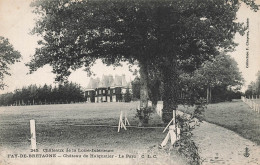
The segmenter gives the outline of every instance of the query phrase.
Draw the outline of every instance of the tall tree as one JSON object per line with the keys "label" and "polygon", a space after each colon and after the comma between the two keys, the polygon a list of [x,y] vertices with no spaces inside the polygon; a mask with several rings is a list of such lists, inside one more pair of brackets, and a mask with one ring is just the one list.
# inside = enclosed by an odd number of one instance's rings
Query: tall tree
{"label": "tall tree", "polygon": [[33,106],[34,105],[38,98],[37,91],[37,86],[35,85],[32,85],[28,86],[28,88],[29,92],[30,90],[29,95],[30,102]]}
{"label": "tall tree", "polygon": [[[43,40],[38,42],[42,47],[37,49],[35,55],[29,65],[32,71],[46,64],[50,64],[53,68],[53,72],[57,74],[57,80],[61,80],[70,74],[70,69],[74,70],[82,66],[88,71],[97,58],[101,59],[104,63],[109,64],[118,65],[120,61],[127,61],[131,63],[138,60],[140,69],[140,79],[141,87],[140,92],[141,102],[141,107],[146,108],[148,104],[148,78],[149,68],[157,68],[161,73],[164,86],[164,91],[163,102],[164,100],[163,117],[165,122],[169,121],[172,116],[172,110],[176,110],[178,102],[179,76],[177,71],[181,68],[190,72],[194,70],[205,60],[211,59],[210,57],[218,54],[218,50],[223,49],[227,51],[233,49],[236,44],[233,41],[234,35],[245,30],[241,23],[236,22],[236,14],[240,5],[240,1],[228,0],[162,0],[158,1],[150,0],[103,0],[99,1],[93,0],[74,1],[64,0],[49,1],[37,0],[31,5],[35,8],[34,12],[40,16],[34,29],[34,33],[42,36]],[[258,7],[253,0],[241,0],[257,11]]]}
{"label": "tall tree", "polygon": [[235,87],[240,88],[244,81],[241,72],[239,72],[236,61],[228,55],[222,54],[217,56],[211,61],[207,61],[204,63],[202,65],[195,73],[197,77],[198,82],[202,83],[206,87],[207,91],[207,103],[211,102],[212,94],[212,88],[217,86],[221,86],[225,88],[230,87]]}
{"label": "tall tree", "polygon": [[182,85],[187,87],[189,92],[190,91],[196,89],[197,91],[195,92],[199,93],[199,90],[203,90],[206,89],[206,93],[207,103],[211,102],[212,94],[212,89],[216,87],[220,87],[227,90],[228,89],[234,88],[235,89],[239,89],[244,82],[241,72],[239,72],[236,61],[228,55],[224,54],[219,54],[221,55],[218,55],[213,59],[209,61],[205,61],[201,66],[201,67],[194,71],[194,73],[190,74],[183,73],[181,77]]}
{"label": "tall tree", "polygon": [[163,85],[162,81],[162,77],[160,71],[153,67],[154,68],[150,68],[149,66],[148,73],[149,80],[148,83],[148,87],[149,99],[151,100],[152,104],[152,108],[155,109],[157,105],[158,100],[161,98],[162,90],[163,89],[161,89]]}
{"label": "tall tree", "polygon": [[20,57],[21,59],[21,55],[18,51],[14,50],[13,46],[9,43],[8,39],[4,38],[5,37],[0,36],[0,89],[3,89],[5,85],[3,81],[5,76],[8,75],[12,75],[9,72],[10,68],[9,68],[11,64],[14,64],[15,62],[19,62]]}
{"label": "tall tree", "polygon": [[140,99],[140,79],[138,76],[136,77],[135,78],[131,83],[132,87],[133,99]]}

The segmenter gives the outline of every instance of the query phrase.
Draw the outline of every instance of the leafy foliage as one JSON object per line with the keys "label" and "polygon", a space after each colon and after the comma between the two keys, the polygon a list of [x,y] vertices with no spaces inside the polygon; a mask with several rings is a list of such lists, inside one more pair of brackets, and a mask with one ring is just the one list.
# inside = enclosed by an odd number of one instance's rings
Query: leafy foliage
{"label": "leafy foliage", "polygon": [[143,124],[148,124],[148,122],[153,112],[154,114],[153,108],[149,106],[150,107],[144,108],[136,109],[137,112],[135,117],[138,117],[139,119],[142,123]]}
{"label": "leafy foliage", "polygon": [[204,99],[201,99],[197,100],[195,104],[195,108],[193,114],[193,118],[197,118],[200,122],[201,121],[204,119],[204,114],[206,107],[207,109],[206,104],[206,100]]}
{"label": "leafy foliage", "polygon": [[[216,101],[225,101],[226,99],[230,100],[232,92],[239,89],[244,82],[241,72],[239,72],[236,61],[228,55],[221,54],[209,61],[205,61],[200,67],[191,74],[183,72],[180,76],[180,82],[182,85],[183,92],[189,96],[187,97],[192,99],[190,101],[193,105],[197,99],[197,98],[206,96],[206,90],[210,87],[212,94],[212,99]],[[230,98],[225,97],[230,96]]]}
{"label": "leafy foliage", "polygon": [[[51,1],[37,0],[31,5],[35,8],[34,12],[40,17],[36,23],[33,34],[41,35],[43,39],[39,43],[42,47],[37,49],[33,59],[29,65],[32,71],[46,64],[50,64],[59,78],[69,75],[71,69],[76,69],[84,65],[87,71],[98,57],[108,64],[117,64],[121,60],[126,60],[132,62],[136,60],[141,61],[149,61],[153,65],[161,64],[163,66],[168,65],[172,62],[170,56],[177,58],[179,63],[187,70],[198,66],[202,61],[217,53],[217,48],[222,48],[226,50],[231,50],[235,45],[233,38],[236,32],[245,30],[241,23],[234,22],[240,3],[232,0],[222,1],[217,0],[209,1],[185,0],[159,1],[146,0],[140,1],[124,0],[94,1],[96,0],[80,1],[59,0]],[[242,0],[256,10],[259,7],[251,0]]]}
{"label": "leafy foliage", "polygon": [[131,102],[132,96],[131,98],[131,94],[128,87],[126,90],[125,96],[124,94],[124,98],[125,102]]}
{"label": "leafy foliage", "polygon": [[211,87],[218,86],[234,86],[234,87],[238,86],[238,88],[243,84],[244,80],[241,75],[241,72],[239,72],[236,61],[228,55],[222,54],[217,56],[211,61],[207,61],[204,63],[202,65],[196,72],[197,79],[198,83],[205,84],[210,84]]}
{"label": "leafy foliage", "polygon": [[189,162],[191,165],[201,165],[200,160],[201,162],[198,150],[198,148],[195,143],[192,139],[192,133],[190,132],[183,132],[181,135],[181,139],[176,143],[177,149],[178,152],[185,156],[186,160],[187,158]]}
{"label": "leafy foliage", "polygon": [[195,128],[196,124],[196,120],[200,120],[198,121],[201,122],[203,118],[205,109],[206,107],[205,100],[201,99],[196,102],[196,105],[191,117],[187,117],[187,115],[182,115],[184,116],[177,115],[176,120],[177,118],[177,123],[180,125],[181,129],[180,139],[173,145],[177,148],[177,150],[178,152],[186,157],[187,160],[188,158],[189,163],[193,165],[197,165],[201,164],[198,148],[195,143],[192,139],[193,134],[192,131]]}
{"label": "leafy foliage", "polygon": [[4,38],[5,37],[0,36],[0,89],[3,89],[5,85],[3,82],[5,76],[8,75],[12,75],[9,72],[10,68],[9,67],[10,65],[16,63],[14,62],[19,62],[20,57],[21,59],[21,55],[18,51],[14,50],[13,46],[9,43],[8,39]]}

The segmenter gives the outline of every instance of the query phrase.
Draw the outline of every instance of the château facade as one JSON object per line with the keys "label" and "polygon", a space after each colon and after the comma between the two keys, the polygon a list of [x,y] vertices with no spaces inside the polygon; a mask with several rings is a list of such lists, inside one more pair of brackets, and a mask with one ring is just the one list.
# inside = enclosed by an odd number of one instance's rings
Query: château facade
{"label": "ch\u00e2teau facade", "polygon": [[131,94],[131,82],[127,83],[126,80],[124,73],[122,76],[117,75],[116,74],[114,78],[112,75],[103,75],[101,80],[98,78],[95,79],[91,78],[88,85],[86,90],[85,91],[85,96],[87,100],[87,102],[93,102],[97,103],[104,102],[120,102],[124,101],[124,96],[128,88]]}

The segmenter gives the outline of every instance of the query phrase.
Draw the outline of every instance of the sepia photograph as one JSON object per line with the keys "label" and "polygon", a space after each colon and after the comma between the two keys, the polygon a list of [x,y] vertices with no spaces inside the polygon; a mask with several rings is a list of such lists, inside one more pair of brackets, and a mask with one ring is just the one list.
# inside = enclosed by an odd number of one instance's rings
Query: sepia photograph
{"label": "sepia photograph", "polygon": [[0,165],[211,165],[260,165],[260,0],[0,0]]}

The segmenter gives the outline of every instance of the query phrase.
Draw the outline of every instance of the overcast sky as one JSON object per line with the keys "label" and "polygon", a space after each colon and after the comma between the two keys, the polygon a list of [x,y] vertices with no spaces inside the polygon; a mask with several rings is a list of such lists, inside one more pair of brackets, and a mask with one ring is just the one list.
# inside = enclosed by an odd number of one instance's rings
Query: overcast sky
{"label": "overcast sky", "polygon": [[[0,0],[0,36],[3,36],[9,39],[9,41],[14,47],[17,50],[21,53],[23,59],[18,63],[11,66],[11,71],[12,76],[6,76],[5,81],[9,87],[6,87],[4,91],[0,91],[0,93],[10,92],[17,88],[18,88],[32,84],[44,85],[42,84],[53,84],[55,75],[51,73],[51,69],[48,65],[40,69],[31,75],[27,75],[29,69],[23,65],[28,62],[33,54],[37,45],[37,37],[29,34],[34,25],[34,16],[29,5],[31,0]],[[243,5],[238,14],[238,21],[242,21],[246,23],[246,19],[249,18],[250,22],[249,28],[250,32],[249,68],[246,68],[246,35],[242,36],[237,35],[235,41],[239,43],[239,45],[236,49],[236,51],[231,54],[236,60],[246,82],[244,89],[250,82],[256,79],[255,75],[260,68],[260,12],[255,13]],[[129,72],[127,66],[115,68],[111,67],[107,67],[100,62],[96,62],[98,63],[92,68],[98,77],[100,77],[104,74],[113,74],[111,75],[120,74],[126,74],[127,80],[133,79],[134,77],[131,72]],[[71,74],[69,80],[80,84],[84,87],[86,87],[89,79],[86,72],[79,70]]]}

